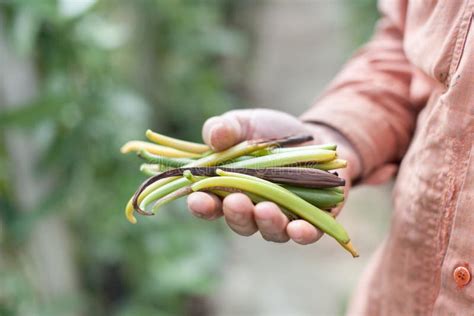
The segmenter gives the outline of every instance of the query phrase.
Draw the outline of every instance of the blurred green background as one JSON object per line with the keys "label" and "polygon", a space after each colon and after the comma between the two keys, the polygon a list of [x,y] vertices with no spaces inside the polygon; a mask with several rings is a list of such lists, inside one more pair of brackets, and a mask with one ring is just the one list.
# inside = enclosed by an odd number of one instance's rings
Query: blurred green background
{"label": "blurred green background", "polygon": [[[277,315],[269,309],[252,308],[252,301],[238,296],[239,290],[233,286],[244,282],[256,286],[248,276],[259,272],[245,260],[237,268],[228,263],[239,256],[239,248],[252,249],[251,244],[240,244],[221,223],[208,223],[193,218],[186,212],[183,201],[171,204],[153,219],[141,219],[136,226],[124,220],[123,208],[134,189],[145,178],[139,174],[137,157],[119,155],[119,148],[128,139],[142,139],[147,128],[187,140],[200,141],[200,128],[206,118],[234,108],[257,106],[278,108],[298,115],[307,107],[354,49],[369,37],[377,16],[374,0],[346,1],[316,0],[280,1],[168,1],[164,0],[112,1],[78,0],[2,0],[0,4],[0,315],[230,315]],[[312,311],[316,314],[342,313],[355,280],[334,298],[339,307]],[[313,248],[298,248],[296,255],[291,248],[277,248],[295,261],[306,260],[309,266],[317,265],[312,258],[297,257],[304,252],[318,252]],[[293,315],[306,315],[306,306],[288,305]],[[219,297],[230,288],[237,297]],[[371,252],[377,242],[373,236],[367,243]],[[313,281],[315,293],[325,289]],[[229,301],[238,307],[226,310]],[[235,268],[243,274],[243,279],[235,275]],[[248,258],[256,258],[250,250]],[[383,224],[377,236],[384,232]]]}

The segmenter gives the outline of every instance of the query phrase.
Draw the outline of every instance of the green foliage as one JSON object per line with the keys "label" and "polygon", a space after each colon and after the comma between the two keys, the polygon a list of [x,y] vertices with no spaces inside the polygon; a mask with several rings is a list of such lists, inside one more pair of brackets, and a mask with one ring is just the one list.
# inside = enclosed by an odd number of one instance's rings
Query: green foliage
{"label": "green foliage", "polygon": [[[9,44],[17,54],[34,61],[39,78],[39,92],[36,98],[22,107],[0,111],[0,315],[61,315],[78,305],[85,315],[169,315],[186,314],[189,300],[202,297],[212,288],[223,251],[221,226],[194,219],[186,213],[183,201],[167,206],[154,218],[140,218],[137,225],[128,224],[123,215],[123,209],[130,195],[143,179],[137,171],[139,164],[134,157],[122,157],[118,149],[127,140],[142,137],[147,127],[180,138],[199,141],[202,122],[208,117],[230,109],[240,101],[234,93],[244,76],[241,70],[231,66],[247,56],[246,35],[236,29],[231,22],[240,2],[228,0],[187,1],[143,0],[91,1],[89,6],[76,5],[87,1],[63,0],[0,0],[0,15],[5,18]],[[38,223],[53,216],[60,217],[71,231],[81,290],[80,296],[47,303],[30,277],[32,264],[25,255],[27,242]],[[40,159],[35,162],[36,178],[53,178],[54,185],[42,201],[28,212],[20,212],[14,185],[16,163],[7,151],[5,135],[7,130],[19,130],[40,140]],[[347,1],[354,32],[355,44],[360,44],[371,32],[371,22],[376,19],[374,0]]]}
{"label": "green foliage", "polygon": [[[83,295],[70,302],[81,306],[87,314],[146,315],[173,315],[184,313],[186,299],[207,293],[212,287],[215,272],[223,250],[219,226],[194,219],[186,213],[184,204],[174,204],[162,210],[157,218],[140,218],[137,225],[128,224],[123,215],[123,209],[130,195],[143,179],[131,166],[139,164],[133,157],[122,157],[117,150],[126,139],[143,138],[142,133],[148,128],[191,140],[199,140],[200,127],[205,118],[231,108],[237,101],[231,90],[234,83],[223,65],[226,60],[240,58],[245,54],[245,37],[226,22],[236,9],[227,1],[167,1],[153,0],[101,2],[76,11],[61,7],[61,3],[71,3],[75,1],[0,1],[0,10],[6,17],[9,42],[17,53],[36,61],[40,87],[38,97],[23,108],[0,112],[0,221],[0,247],[9,257],[0,267],[0,314],[15,315],[27,311],[31,314],[62,314],[63,310],[57,302],[44,303],[39,293],[26,276],[22,256],[29,234],[38,222],[49,216],[58,216],[66,220],[73,234]],[[9,160],[3,136],[11,127],[31,133],[41,132],[41,159],[36,162],[37,177],[51,177],[55,180],[53,188],[36,209],[29,212],[19,212],[14,197],[14,162]]]}
{"label": "green foliage", "polygon": [[355,1],[349,0],[344,2],[347,9],[347,15],[350,26],[350,30],[352,33],[352,44],[355,46],[359,46],[365,43],[370,37],[373,32],[374,25],[379,17],[377,9],[377,0],[359,0]]}

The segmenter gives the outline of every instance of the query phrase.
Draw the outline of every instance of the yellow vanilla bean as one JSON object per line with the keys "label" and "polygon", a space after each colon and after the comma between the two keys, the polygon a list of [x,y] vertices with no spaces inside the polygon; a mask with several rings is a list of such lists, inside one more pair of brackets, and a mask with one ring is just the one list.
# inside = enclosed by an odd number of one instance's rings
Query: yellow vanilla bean
{"label": "yellow vanilla bean", "polygon": [[149,140],[158,144],[174,148],[180,150],[198,154],[202,154],[210,150],[210,149],[207,145],[203,144],[186,141],[174,138],[157,133],[150,130],[146,130],[146,136]]}
{"label": "yellow vanilla bean", "polygon": [[138,153],[144,150],[148,151],[150,153],[166,157],[175,158],[196,158],[201,156],[195,153],[180,150],[173,148],[168,147],[147,142],[134,140],[135,141],[130,141],[125,144],[121,147],[121,152],[125,154],[125,153],[134,152]]}

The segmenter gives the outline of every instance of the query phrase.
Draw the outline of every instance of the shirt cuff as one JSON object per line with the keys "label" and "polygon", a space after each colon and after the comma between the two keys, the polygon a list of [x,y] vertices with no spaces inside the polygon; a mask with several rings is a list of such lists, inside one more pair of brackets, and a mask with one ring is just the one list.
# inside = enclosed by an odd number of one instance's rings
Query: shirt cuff
{"label": "shirt cuff", "polygon": [[354,104],[354,98],[346,97],[326,97],[301,116],[302,121],[313,123],[326,125],[336,130],[343,135],[354,148],[360,157],[361,167],[361,175],[362,179],[367,178],[370,174],[383,165],[393,160],[394,152],[393,148],[396,148],[397,144],[393,137],[386,137],[382,135],[391,129],[390,125],[385,120],[386,116],[379,108],[369,102],[365,103],[359,100],[360,104]]}

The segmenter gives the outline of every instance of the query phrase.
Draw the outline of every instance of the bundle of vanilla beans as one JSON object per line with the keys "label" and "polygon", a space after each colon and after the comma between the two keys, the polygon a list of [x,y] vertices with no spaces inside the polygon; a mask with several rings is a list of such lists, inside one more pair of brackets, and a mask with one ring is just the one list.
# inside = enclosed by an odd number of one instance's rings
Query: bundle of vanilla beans
{"label": "bundle of vanilla beans", "polygon": [[121,149],[122,153],[136,152],[145,162],[141,165],[140,170],[150,177],[142,183],[128,203],[125,211],[127,219],[136,224],[135,212],[142,215],[153,215],[160,206],[196,191],[211,192],[223,198],[234,192],[244,192],[255,203],[265,200],[275,202],[290,219],[304,219],[336,240],[355,257],[358,256],[345,229],[335,220],[330,211],[344,200],[344,179],[340,178],[334,170],[346,167],[346,161],[337,158],[336,145],[332,144],[297,146],[312,140],[312,136],[306,135],[291,136],[279,139],[266,139],[245,141],[221,152],[213,152],[207,145],[185,141],[173,138],[147,130],[146,135],[150,142],[140,141],[129,141]]}

